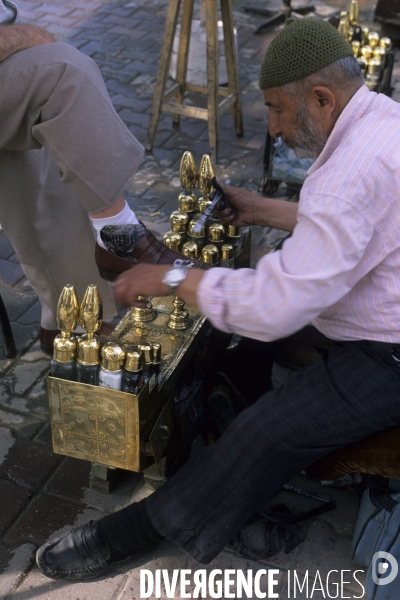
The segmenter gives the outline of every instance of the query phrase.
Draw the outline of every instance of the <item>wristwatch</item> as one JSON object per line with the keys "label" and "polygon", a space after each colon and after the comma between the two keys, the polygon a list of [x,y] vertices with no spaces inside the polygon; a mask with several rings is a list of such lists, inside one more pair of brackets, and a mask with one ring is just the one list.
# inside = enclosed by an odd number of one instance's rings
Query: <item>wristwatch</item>
{"label": "wristwatch", "polygon": [[176,290],[180,284],[184,281],[187,275],[189,270],[187,266],[175,266],[166,272],[162,280],[162,281],[168,288],[168,295],[172,295],[176,294]]}

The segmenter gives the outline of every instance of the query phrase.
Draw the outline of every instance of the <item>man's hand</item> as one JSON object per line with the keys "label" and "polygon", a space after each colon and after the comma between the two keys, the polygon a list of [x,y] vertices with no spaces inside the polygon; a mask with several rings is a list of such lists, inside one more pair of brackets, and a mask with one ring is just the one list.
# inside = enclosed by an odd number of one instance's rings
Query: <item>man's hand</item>
{"label": "man's hand", "polygon": [[219,212],[213,211],[221,223],[225,225],[234,225],[238,226],[255,225],[267,227],[273,227],[287,231],[293,231],[297,221],[297,204],[295,203],[273,198],[262,198],[253,193],[241,188],[224,185],[223,188],[227,207]]}
{"label": "man's hand", "polygon": [[[113,288],[115,297],[117,301],[126,306],[133,306],[138,305],[137,298],[138,295],[151,296],[164,296],[168,295],[168,288],[162,281],[166,272],[171,269],[174,265],[151,265],[142,263],[126,271],[119,276],[115,282]],[[196,304],[196,296],[197,288],[205,272],[195,268],[189,270],[187,277],[177,288],[177,294],[184,300],[189,303]]]}
{"label": "man's hand", "polygon": [[31,47],[54,42],[54,38],[47,32],[43,29],[35,25],[29,24],[19,24],[15,25],[4,25],[0,26],[0,62],[4,60],[9,56],[20,51]]}

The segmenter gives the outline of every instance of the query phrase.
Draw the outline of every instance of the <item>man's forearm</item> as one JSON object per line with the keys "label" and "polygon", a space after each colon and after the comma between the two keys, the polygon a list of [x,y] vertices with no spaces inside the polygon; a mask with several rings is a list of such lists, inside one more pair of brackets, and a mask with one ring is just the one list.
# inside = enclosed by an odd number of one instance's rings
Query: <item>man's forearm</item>
{"label": "man's forearm", "polygon": [[273,198],[260,198],[260,201],[254,215],[255,224],[260,226],[271,227],[291,232],[294,228],[297,222],[297,216],[298,204],[296,203]]}
{"label": "man's forearm", "polygon": [[18,24],[14,25],[6,25],[0,26],[0,62],[15,53],[34,46],[50,43],[55,41],[53,37],[47,32],[38,26],[30,24]]}

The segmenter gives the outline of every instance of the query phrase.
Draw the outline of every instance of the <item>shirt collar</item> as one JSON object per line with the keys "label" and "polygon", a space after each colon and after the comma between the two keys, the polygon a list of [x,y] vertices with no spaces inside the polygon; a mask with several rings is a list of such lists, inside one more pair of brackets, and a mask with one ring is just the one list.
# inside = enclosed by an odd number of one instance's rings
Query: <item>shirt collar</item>
{"label": "shirt collar", "polygon": [[356,121],[362,117],[372,99],[376,94],[371,92],[364,84],[354,95],[345,107],[339,117],[321,153],[307,172],[307,177],[324,165],[339,145],[345,135]]}

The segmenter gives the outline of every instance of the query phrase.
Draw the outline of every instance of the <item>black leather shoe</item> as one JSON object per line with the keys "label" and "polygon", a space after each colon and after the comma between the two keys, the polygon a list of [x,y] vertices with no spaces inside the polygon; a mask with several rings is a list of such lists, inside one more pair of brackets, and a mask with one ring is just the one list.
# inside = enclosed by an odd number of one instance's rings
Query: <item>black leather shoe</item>
{"label": "black leather shoe", "polygon": [[66,535],[49,541],[38,549],[36,556],[37,565],[43,574],[50,578],[79,581],[99,577],[107,573],[133,556],[128,556],[123,560],[117,561],[110,561],[110,549],[99,532],[95,521],[91,521],[80,527],[73,529]]}

